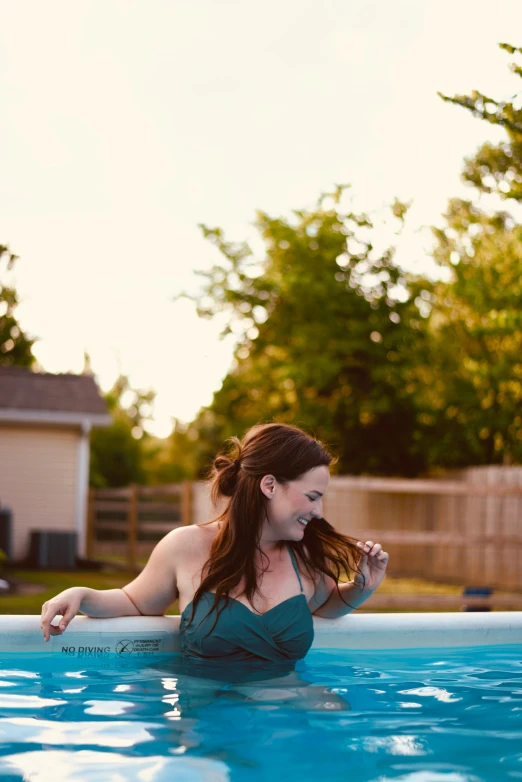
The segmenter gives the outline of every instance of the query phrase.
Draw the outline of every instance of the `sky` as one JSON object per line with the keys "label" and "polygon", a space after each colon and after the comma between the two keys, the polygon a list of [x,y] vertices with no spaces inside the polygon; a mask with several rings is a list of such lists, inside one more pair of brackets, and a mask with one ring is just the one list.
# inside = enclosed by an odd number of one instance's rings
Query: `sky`
{"label": "sky", "polygon": [[440,224],[449,197],[475,195],[459,180],[465,156],[471,156],[484,141],[500,142],[502,131],[441,100],[437,94],[469,94],[474,88],[497,99],[510,97],[522,88],[508,67],[516,58],[497,48],[500,42],[522,45],[514,33],[522,28],[521,0],[438,0],[432,3],[415,0],[256,0],[90,0],[42,2],[0,0],[0,242],[19,256],[13,277],[22,302],[17,312],[22,328],[38,339],[33,352],[45,371],[81,373],[86,350],[102,390],[108,390],[120,372],[128,375],[133,386],[158,392],[149,431],[161,437],[169,434],[173,416],[188,423],[211,398],[231,366],[235,338],[218,339],[224,320],[201,321],[189,299],[172,300],[183,290],[196,294],[200,283],[194,272],[220,262],[220,253],[205,240],[198,225],[221,226],[228,241],[249,241],[260,260],[264,250],[253,224],[257,210],[290,218],[293,209],[312,208],[321,193],[348,182],[355,207],[378,214],[396,197],[412,202],[396,259],[411,270],[429,272],[430,225]]}

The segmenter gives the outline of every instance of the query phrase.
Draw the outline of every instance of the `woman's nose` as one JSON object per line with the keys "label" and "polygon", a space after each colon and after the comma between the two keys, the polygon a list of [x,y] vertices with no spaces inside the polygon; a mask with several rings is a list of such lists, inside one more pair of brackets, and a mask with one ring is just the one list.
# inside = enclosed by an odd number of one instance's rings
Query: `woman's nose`
{"label": "woman's nose", "polygon": [[312,511],[312,515],[316,518],[322,518],[322,511],[323,509],[322,504],[322,500],[318,499],[318,510],[316,511]]}

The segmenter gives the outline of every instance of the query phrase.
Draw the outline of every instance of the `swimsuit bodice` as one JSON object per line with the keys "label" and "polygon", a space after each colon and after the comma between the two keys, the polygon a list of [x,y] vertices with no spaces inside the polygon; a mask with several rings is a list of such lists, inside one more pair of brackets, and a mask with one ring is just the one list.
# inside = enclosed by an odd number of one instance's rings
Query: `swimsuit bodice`
{"label": "swimsuit bodice", "polygon": [[215,598],[214,592],[203,592],[191,622],[192,600],[186,607],[181,616],[180,633],[180,643],[182,654],[189,658],[238,662],[261,660],[276,662],[301,659],[308,652],[314,637],[313,620],[302,585],[301,579],[292,550],[288,547],[301,592],[285,600],[262,614],[255,613],[243,603],[229,596],[227,605],[223,596],[218,603],[219,614],[216,622],[216,611],[211,611]]}

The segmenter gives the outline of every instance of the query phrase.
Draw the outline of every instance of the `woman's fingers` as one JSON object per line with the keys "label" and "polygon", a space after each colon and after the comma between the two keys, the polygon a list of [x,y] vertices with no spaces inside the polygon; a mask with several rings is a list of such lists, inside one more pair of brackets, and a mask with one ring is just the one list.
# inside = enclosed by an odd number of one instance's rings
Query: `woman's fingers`
{"label": "woman's fingers", "polygon": [[363,557],[368,556],[374,557],[379,561],[387,563],[389,557],[388,553],[382,550],[381,544],[370,541],[362,542],[358,541],[356,545],[360,548]]}
{"label": "woman's fingers", "polygon": [[[61,634],[67,625],[66,617],[65,614],[67,608],[51,601],[44,604],[42,608],[41,621],[41,627],[45,641],[47,642],[52,634],[54,636]],[[53,625],[52,622],[55,617],[60,615],[62,618],[58,625]]]}
{"label": "woman's fingers", "polygon": [[44,639],[47,642],[49,639],[51,632],[51,623],[54,618],[56,614],[48,603],[44,603],[42,608],[41,619],[41,627]]}
{"label": "woman's fingers", "polygon": [[379,554],[382,550],[382,546],[377,543],[374,544],[372,540],[364,542],[358,541],[357,545],[363,550],[364,554],[375,556]]}
{"label": "woman's fingers", "polygon": [[77,612],[73,606],[68,606],[59,624],[60,629],[62,632],[66,629],[70,622],[75,616]]}

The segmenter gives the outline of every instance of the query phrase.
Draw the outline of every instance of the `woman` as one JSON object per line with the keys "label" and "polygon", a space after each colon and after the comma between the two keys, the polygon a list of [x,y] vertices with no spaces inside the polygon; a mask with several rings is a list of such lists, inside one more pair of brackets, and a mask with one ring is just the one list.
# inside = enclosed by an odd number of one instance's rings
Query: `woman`
{"label": "woman", "polygon": [[[78,610],[92,618],[138,615],[163,615],[177,597],[181,611],[180,642],[184,658],[191,660],[242,662],[259,661],[282,662],[304,658],[313,641],[313,615],[332,619],[347,614],[371,596],[384,577],[389,556],[378,543],[356,541],[339,533],[322,518],[322,499],[327,489],[332,458],[322,444],[295,426],[273,423],[253,426],[241,441],[230,438],[237,447],[236,459],[219,454],[213,464],[211,494],[214,503],[229,497],[222,514],[209,523],[178,528],[167,534],[155,547],[144,570],[123,589],[95,590],[83,587],[69,588],[43,605],[41,623],[44,638],[62,634]],[[340,577],[354,570],[354,581],[340,584]],[[50,624],[57,614],[63,617],[56,627]]]}

